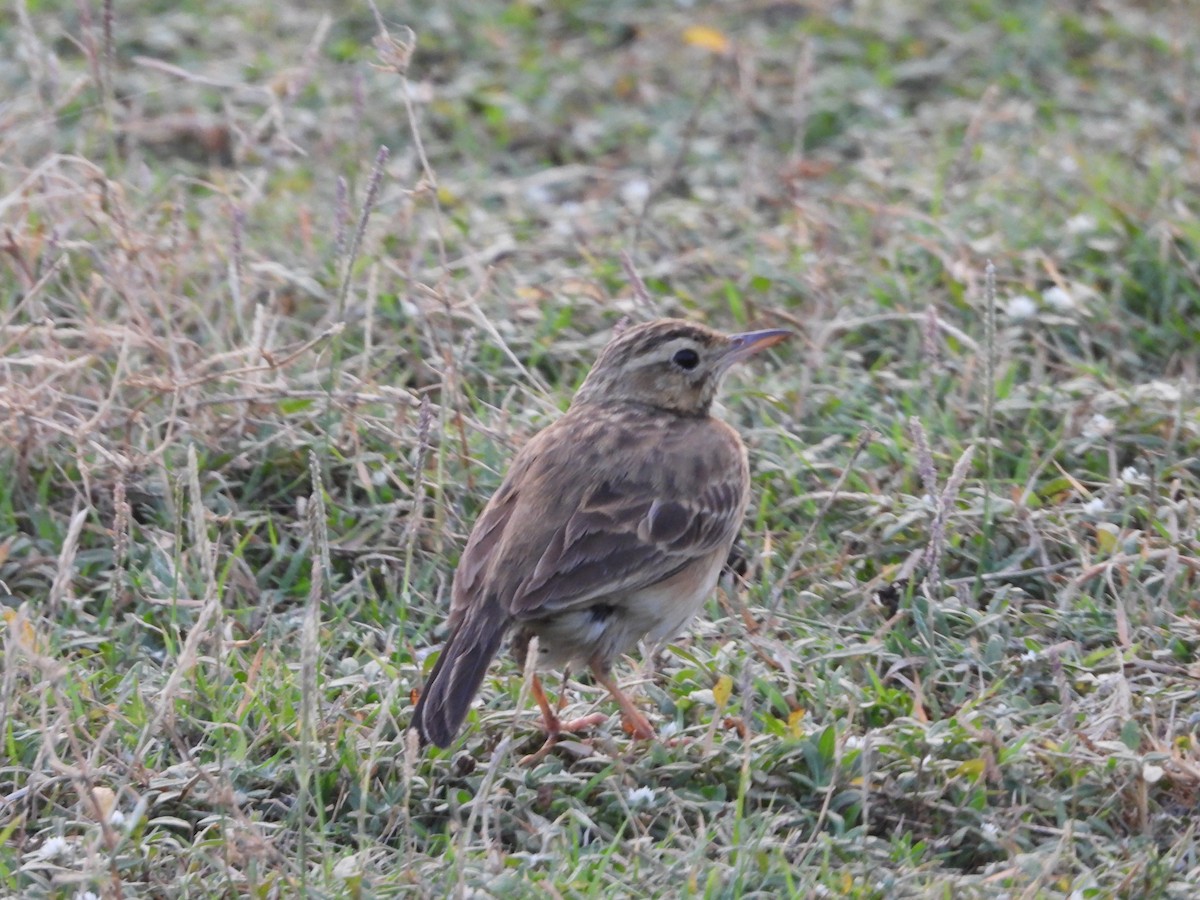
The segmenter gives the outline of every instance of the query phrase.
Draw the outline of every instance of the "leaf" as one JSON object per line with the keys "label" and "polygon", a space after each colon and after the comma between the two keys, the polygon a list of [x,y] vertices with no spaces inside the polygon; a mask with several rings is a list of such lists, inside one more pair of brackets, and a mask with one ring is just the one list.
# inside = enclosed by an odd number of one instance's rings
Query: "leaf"
{"label": "leaf", "polygon": [[712,689],[713,696],[718,710],[723,710],[728,702],[731,696],[733,684],[732,679],[729,675],[722,675]]}
{"label": "leaf", "polygon": [[1141,734],[1139,725],[1136,721],[1130,720],[1125,722],[1120,731],[1120,740],[1130,751],[1137,751],[1141,744]]}
{"label": "leaf", "polygon": [[1102,522],[1095,525],[1096,537],[1096,545],[1099,552],[1105,554],[1110,554],[1116,549],[1117,541],[1120,531],[1119,527],[1111,523]]}
{"label": "leaf", "polygon": [[956,772],[957,775],[965,776],[977,782],[986,770],[986,761],[982,758],[973,758],[964,761],[960,764]]}
{"label": "leaf", "polygon": [[745,322],[747,318],[746,311],[743,299],[735,285],[730,282],[726,282],[725,287],[725,292],[734,322],[740,323]]}
{"label": "leaf", "polygon": [[683,33],[683,39],[686,44],[702,48],[718,54],[724,54],[730,51],[730,43],[727,37],[719,30],[706,26],[697,25],[686,28]]}
{"label": "leaf", "polygon": [[803,737],[803,731],[801,723],[806,714],[806,710],[802,708],[791,711],[788,716],[787,723],[789,732],[793,737],[798,738]]}
{"label": "leaf", "polygon": [[293,414],[306,411],[314,405],[314,401],[309,398],[289,398],[279,401],[279,407],[280,411],[285,414]]}
{"label": "leaf", "polygon": [[6,624],[8,630],[14,637],[19,647],[29,653],[36,654],[40,652],[40,641],[36,630],[33,624],[29,619],[23,606],[16,610],[6,606],[0,612],[0,616]]}
{"label": "leaf", "polygon": [[829,725],[821,734],[818,739],[818,750],[823,760],[827,763],[831,763],[835,759],[836,749],[836,731],[833,725]]}

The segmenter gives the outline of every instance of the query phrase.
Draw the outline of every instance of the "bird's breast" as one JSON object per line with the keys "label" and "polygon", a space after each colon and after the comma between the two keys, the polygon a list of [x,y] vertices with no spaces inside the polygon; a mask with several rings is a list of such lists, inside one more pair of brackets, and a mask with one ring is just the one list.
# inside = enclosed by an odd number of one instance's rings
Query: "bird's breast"
{"label": "bird's breast", "polygon": [[700,610],[715,586],[729,551],[728,546],[721,546],[708,555],[692,562],[676,574],[655,584],[621,594],[600,598],[596,602],[521,622],[521,631],[539,638],[539,667],[557,668],[570,663],[590,665],[598,661],[603,668],[635,647],[640,639],[656,642],[677,636]]}

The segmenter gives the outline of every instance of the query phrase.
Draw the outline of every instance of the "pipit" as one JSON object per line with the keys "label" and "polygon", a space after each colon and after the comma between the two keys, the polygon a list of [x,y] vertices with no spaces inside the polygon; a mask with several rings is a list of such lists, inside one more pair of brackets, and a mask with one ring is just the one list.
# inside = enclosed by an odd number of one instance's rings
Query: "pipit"
{"label": "pipit", "polygon": [[[537,669],[585,664],[619,704],[627,729],[636,738],[654,737],[652,725],[612,678],[612,663],[644,637],[655,642],[675,636],[693,618],[715,586],[742,520],[749,494],[748,454],[736,430],[709,414],[722,376],[733,364],[790,336],[784,329],[728,335],[683,320],[657,320],[621,331],[602,351],[564,416],[536,435],[518,452],[503,482],[475,524],[455,574],[449,618],[450,635],[417,702],[412,721],[422,740],[446,748],[460,727],[506,632],[514,630],[513,649],[522,666],[532,639],[537,637]],[[550,746],[560,733],[596,724],[604,715],[561,724],[535,673],[529,686],[542,711]]]}

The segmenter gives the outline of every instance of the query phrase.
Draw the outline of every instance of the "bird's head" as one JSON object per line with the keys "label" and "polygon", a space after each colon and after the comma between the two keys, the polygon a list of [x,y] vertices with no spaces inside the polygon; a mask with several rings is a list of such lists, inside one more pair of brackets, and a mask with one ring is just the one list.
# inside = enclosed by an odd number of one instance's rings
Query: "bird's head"
{"label": "bird's head", "polygon": [[615,336],[603,350],[573,400],[573,406],[591,403],[633,403],[691,416],[703,416],[708,414],[723,375],[735,363],[790,336],[788,330],[774,329],[727,335],[699,324],[677,319],[663,319],[630,327]]}

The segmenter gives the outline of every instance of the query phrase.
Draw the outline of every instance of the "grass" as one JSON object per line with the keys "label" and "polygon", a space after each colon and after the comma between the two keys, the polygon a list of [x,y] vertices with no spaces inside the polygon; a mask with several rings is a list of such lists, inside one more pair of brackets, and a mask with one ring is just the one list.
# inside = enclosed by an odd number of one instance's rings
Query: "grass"
{"label": "grass", "polygon": [[[1188,5],[910,2],[899,4],[462,3],[331,15],[306,7],[16,5],[0,19],[0,573],[0,893],[25,896],[501,896],[1194,897],[1200,877],[1194,829],[1200,787],[1200,409],[1196,401],[1200,258],[1196,21]],[[417,752],[405,725],[441,638],[451,576],[467,532],[515,449],[558,414],[619,319],[669,314],[727,327],[794,324],[800,335],[726,388],[723,411],[750,444],[755,496],[742,536],[749,567],[674,644],[621,669],[670,741],[634,746],[613,721],[530,769],[515,765],[540,739],[513,662],[498,661],[455,748]],[[599,688],[571,679],[567,714],[612,709]]]}

